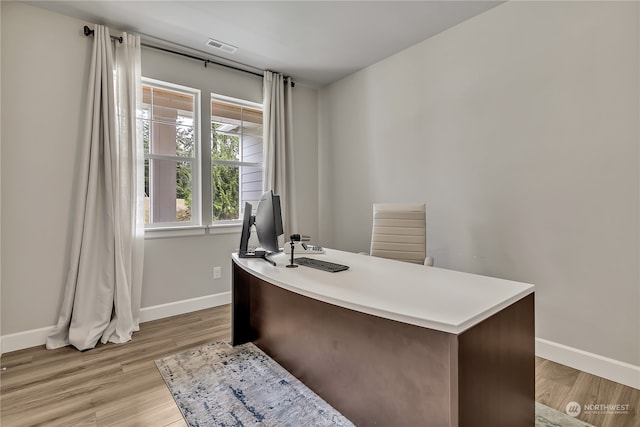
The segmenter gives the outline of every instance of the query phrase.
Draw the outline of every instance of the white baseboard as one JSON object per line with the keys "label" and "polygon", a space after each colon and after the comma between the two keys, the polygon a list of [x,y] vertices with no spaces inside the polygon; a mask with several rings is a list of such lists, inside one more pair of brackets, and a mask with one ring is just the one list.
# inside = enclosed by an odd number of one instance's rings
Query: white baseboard
{"label": "white baseboard", "polygon": [[140,314],[140,323],[169,317],[218,306],[231,303],[231,291],[211,295],[154,306],[150,307],[142,308]]}
{"label": "white baseboard", "polygon": [[1,336],[3,354],[6,353],[36,346],[44,345],[47,337],[53,330],[55,326],[50,326],[48,327],[40,328],[12,334]]}
{"label": "white baseboard", "polygon": [[[140,322],[142,323],[150,321],[182,314],[231,303],[231,292],[225,292],[216,294],[149,307],[141,308],[140,315]],[[0,354],[37,346],[44,345],[47,337],[53,330],[55,326],[41,328],[0,336],[0,347],[2,351]]]}
{"label": "white baseboard", "polygon": [[542,358],[550,360],[594,375],[600,377],[638,389],[640,389],[640,366],[630,364],[553,342],[536,337],[536,355]]}

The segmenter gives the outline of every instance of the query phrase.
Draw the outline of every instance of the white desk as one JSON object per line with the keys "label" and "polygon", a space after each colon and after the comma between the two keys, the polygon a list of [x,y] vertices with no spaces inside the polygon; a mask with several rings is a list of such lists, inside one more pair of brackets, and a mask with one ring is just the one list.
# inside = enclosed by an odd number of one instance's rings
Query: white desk
{"label": "white desk", "polygon": [[337,273],[330,273],[301,266],[295,269],[285,268],[290,258],[282,252],[272,258],[277,264],[276,268],[263,260],[239,259],[235,253],[233,258],[239,266],[257,277],[282,288],[314,299],[357,311],[385,318],[454,334],[459,334],[534,291],[534,285],[432,267],[428,268],[424,266],[329,249],[325,249],[327,254],[310,256],[311,257],[347,265],[351,269]]}
{"label": "white desk", "polygon": [[253,341],[357,425],[526,426],[534,424],[534,364],[533,285],[327,249],[326,254],[313,257],[351,266],[347,271],[331,273],[306,267],[286,268],[290,258],[284,254],[274,255],[275,267],[262,260],[233,258],[234,272],[233,345]]}

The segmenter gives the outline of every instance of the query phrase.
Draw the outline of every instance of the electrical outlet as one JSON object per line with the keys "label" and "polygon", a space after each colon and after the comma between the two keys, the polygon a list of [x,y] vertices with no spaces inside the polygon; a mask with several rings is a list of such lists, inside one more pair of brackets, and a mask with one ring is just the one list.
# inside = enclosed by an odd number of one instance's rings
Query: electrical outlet
{"label": "electrical outlet", "polygon": [[213,278],[216,279],[220,279],[222,276],[221,267],[219,266],[215,266],[213,270]]}

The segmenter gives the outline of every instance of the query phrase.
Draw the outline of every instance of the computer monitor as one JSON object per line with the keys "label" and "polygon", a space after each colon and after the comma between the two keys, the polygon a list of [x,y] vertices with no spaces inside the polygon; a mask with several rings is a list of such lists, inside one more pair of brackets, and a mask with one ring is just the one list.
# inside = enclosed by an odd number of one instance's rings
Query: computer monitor
{"label": "computer monitor", "polygon": [[283,234],[283,230],[280,201],[279,196],[273,194],[273,190],[269,190],[262,195],[257,207],[255,218],[255,224],[259,242],[262,249],[271,252],[280,252],[278,237]]}
{"label": "computer monitor", "polygon": [[252,214],[252,205],[246,201],[245,204],[243,222],[239,251],[241,257],[249,252],[248,248],[249,248],[248,244],[250,237],[250,230],[254,223],[255,218]]}

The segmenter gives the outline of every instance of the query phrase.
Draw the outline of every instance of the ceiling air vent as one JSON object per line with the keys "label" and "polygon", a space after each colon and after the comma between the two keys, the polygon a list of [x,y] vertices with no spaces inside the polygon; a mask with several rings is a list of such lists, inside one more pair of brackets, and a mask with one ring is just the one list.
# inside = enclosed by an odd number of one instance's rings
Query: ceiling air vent
{"label": "ceiling air vent", "polygon": [[236,52],[238,48],[234,46],[218,41],[213,39],[209,39],[206,44],[207,46],[229,53],[234,53]]}

